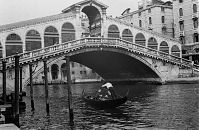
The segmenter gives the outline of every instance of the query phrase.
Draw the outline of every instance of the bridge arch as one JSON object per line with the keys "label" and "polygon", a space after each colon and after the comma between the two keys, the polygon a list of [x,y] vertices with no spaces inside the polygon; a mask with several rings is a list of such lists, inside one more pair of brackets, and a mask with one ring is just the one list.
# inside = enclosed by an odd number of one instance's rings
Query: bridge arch
{"label": "bridge arch", "polygon": [[179,47],[177,45],[173,45],[171,49],[171,54],[179,57],[181,56],[181,53]]}
{"label": "bridge arch", "polygon": [[40,34],[37,30],[31,29],[33,30],[29,30],[26,34],[25,43],[26,47],[26,51],[30,51],[38,49],[42,48],[41,47],[41,38]]}
{"label": "bridge arch", "polygon": [[51,26],[48,26],[44,31],[44,47],[46,47],[51,46],[55,44],[59,44],[59,35],[58,31],[55,27]]}
{"label": "bridge arch", "polygon": [[158,50],[158,45],[157,40],[153,37],[152,37],[148,39],[148,47],[153,49]]}
{"label": "bridge arch", "polygon": [[108,38],[120,38],[120,32],[118,26],[114,24],[113,24],[109,26],[108,29]]}
{"label": "bridge arch", "polygon": [[69,22],[67,22],[62,25],[61,33],[62,43],[69,41],[75,40],[76,39],[75,36],[75,32],[76,32],[73,24]]}
{"label": "bridge arch", "polygon": [[58,79],[59,70],[59,66],[57,64],[53,64],[51,67],[51,71],[52,79],[54,80]]}
{"label": "bridge arch", "polygon": [[146,39],[144,35],[145,34],[139,33],[137,33],[135,37],[135,43],[143,46],[146,46]]}
{"label": "bridge arch", "polygon": [[169,54],[169,47],[167,42],[163,41],[160,43],[160,46],[159,51],[161,51]]}
{"label": "bridge arch", "polygon": [[22,53],[23,49],[23,43],[20,36],[18,34],[14,33],[10,34],[9,34],[6,39],[5,45],[6,55],[7,56],[15,55],[17,53]]}
{"label": "bridge arch", "polygon": [[[152,65],[148,61],[141,57],[126,51],[119,48],[103,48],[103,50],[99,51],[99,48],[86,48],[86,50],[83,49],[71,52],[70,55],[72,61],[75,62],[79,63],[88,67],[95,71],[97,73],[105,79],[114,78],[118,77],[122,79],[127,77],[127,80],[131,78],[141,78],[139,77],[146,78],[151,78],[159,82],[163,82],[164,78],[161,74],[157,69],[157,68]],[[113,77],[109,76],[112,75]]]}
{"label": "bridge arch", "polygon": [[122,39],[130,42],[133,42],[133,36],[131,30],[127,29],[124,29],[122,33]]}

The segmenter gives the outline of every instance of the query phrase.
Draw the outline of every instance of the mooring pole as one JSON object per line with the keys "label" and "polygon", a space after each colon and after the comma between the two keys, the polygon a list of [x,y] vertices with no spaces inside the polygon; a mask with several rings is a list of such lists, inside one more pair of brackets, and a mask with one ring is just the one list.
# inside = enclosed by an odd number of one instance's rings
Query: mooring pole
{"label": "mooring pole", "polygon": [[3,100],[5,105],[6,103],[6,62],[4,59],[2,62],[2,69],[3,81],[2,85],[3,83]]}
{"label": "mooring pole", "polygon": [[19,127],[19,60],[20,56],[18,55],[13,56],[15,57],[15,91],[14,106],[14,117],[15,125]]}
{"label": "mooring pole", "polygon": [[47,61],[45,58],[43,62],[44,62],[44,76],[45,90],[45,94],[46,104],[46,108],[47,116],[49,116],[49,102],[48,89],[48,77],[47,72],[48,74],[47,65]]}
{"label": "mooring pole", "polygon": [[74,120],[73,122],[74,118],[73,110],[72,99],[71,85],[71,81],[70,68],[70,57],[66,56],[66,60],[67,72],[67,83],[68,87],[67,85],[68,93],[68,103],[69,113],[70,125],[73,126],[74,124]]}
{"label": "mooring pole", "polygon": [[22,93],[22,73],[23,67],[21,65],[19,69],[20,71],[20,93]]}
{"label": "mooring pole", "polygon": [[35,110],[34,106],[33,93],[33,85],[32,72],[33,74],[32,69],[32,63],[30,63],[29,66],[30,82],[30,91],[31,105],[31,111],[34,111]]}

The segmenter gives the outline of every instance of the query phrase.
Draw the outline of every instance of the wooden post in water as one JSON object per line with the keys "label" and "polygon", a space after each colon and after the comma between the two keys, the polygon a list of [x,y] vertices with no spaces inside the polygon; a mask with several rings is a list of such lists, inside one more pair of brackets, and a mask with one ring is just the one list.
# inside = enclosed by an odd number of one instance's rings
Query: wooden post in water
{"label": "wooden post in water", "polygon": [[73,126],[74,124],[74,120],[73,122],[74,118],[73,110],[72,99],[71,85],[71,81],[70,68],[70,57],[66,56],[65,59],[66,59],[67,73],[67,83],[68,87],[67,85],[68,93],[68,103],[69,113],[70,125]]}
{"label": "wooden post in water", "polygon": [[6,62],[4,59],[2,62],[2,69],[3,81],[2,86],[3,84],[3,101],[5,105],[6,103]]}
{"label": "wooden post in water", "polygon": [[22,72],[23,68],[24,67],[20,66],[20,93],[22,93]]}
{"label": "wooden post in water", "polygon": [[31,105],[31,111],[34,111],[35,110],[34,106],[33,93],[33,85],[32,72],[33,74],[32,69],[32,63],[29,64],[29,68],[30,82],[30,91]]}
{"label": "wooden post in water", "polygon": [[46,108],[47,116],[49,116],[49,102],[48,89],[48,74],[47,61],[46,59],[43,60],[44,64],[44,76],[45,90],[45,94],[46,104]]}
{"label": "wooden post in water", "polygon": [[15,89],[14,104],[14,119],[15,125],[19,127],[19,60],[20,56],[18,55],[13,56],[15,57]]}

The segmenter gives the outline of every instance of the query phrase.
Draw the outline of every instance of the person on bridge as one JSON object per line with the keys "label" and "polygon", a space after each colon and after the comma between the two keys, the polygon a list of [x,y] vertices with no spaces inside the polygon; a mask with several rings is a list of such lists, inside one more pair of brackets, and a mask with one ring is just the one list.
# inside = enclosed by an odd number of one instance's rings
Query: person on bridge
{"label": "person on bridge", "polygon": [[117,94],[116,96],[115,92],[113,88],[113,85],[111,83],[107,82],[108,83],[103,84],[97,92],[97,98],[101,100],[105,100],[116,99],[117,98]]}

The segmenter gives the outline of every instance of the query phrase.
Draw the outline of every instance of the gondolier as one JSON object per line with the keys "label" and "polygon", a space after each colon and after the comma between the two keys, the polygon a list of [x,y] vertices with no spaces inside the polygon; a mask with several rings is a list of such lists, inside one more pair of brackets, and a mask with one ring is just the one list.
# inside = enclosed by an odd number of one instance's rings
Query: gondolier
{"label": "gondolier", "polygon": [[103,84],[97,92],[97,98],[99,98],[101,100],[105,100],[116,99],[117,98],[117,94],[116,96],[115,92],[113,88],[113,85],[111,83],[107,82],[108,83]]}

